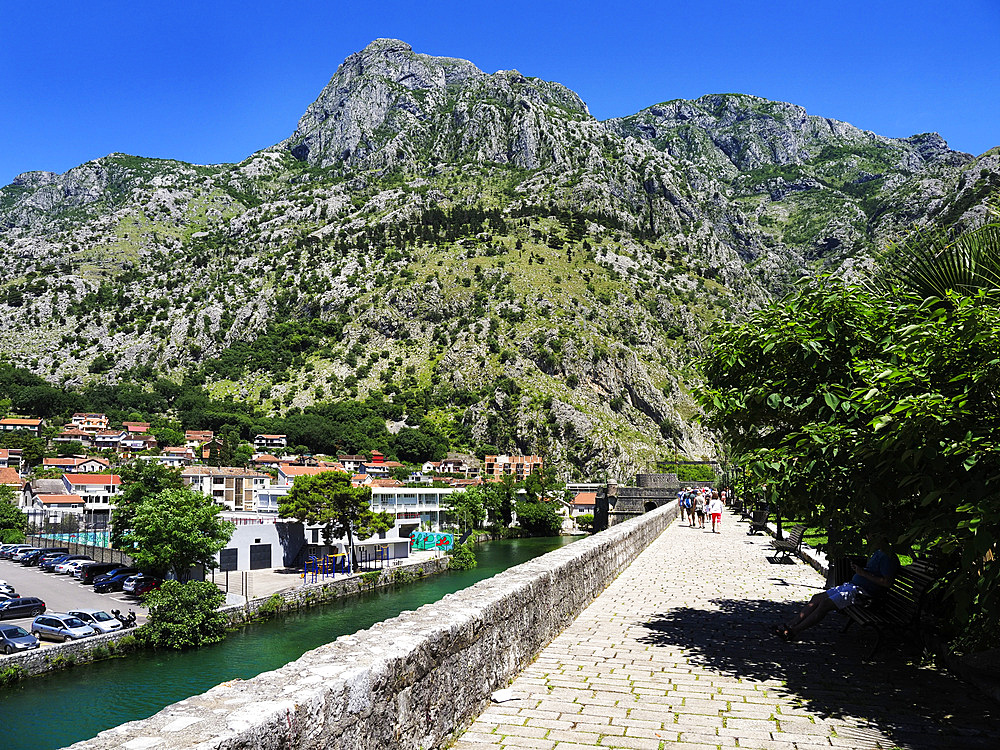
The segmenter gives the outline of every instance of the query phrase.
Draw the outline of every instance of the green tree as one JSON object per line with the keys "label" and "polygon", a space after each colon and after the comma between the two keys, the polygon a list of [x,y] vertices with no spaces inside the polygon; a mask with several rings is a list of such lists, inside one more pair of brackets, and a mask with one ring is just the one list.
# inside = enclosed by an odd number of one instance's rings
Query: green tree
{"label": "green tree", "polygon": [[17,499],[13,489],[5,485],[0,485],[0,543],[19,543],[24,541],[27,524],[27,515],[17,507]]}
{"label": "green tree", "polygon": [[517,502],[515,507],[518,525],[530,535],[535,536],[554,536],[559,534],[562,528],[562,519],[557,510],[558,505],[557,501],[541,501],[533,502],[527,501]]}
{"label": "green tree", "polygon": [[503,529],[509,528],[513,521],[514,506],[516,494],[516,478],[512,475],[504,475],[499,482],[487,482],[480,486],[483,493],[483,500],[493,526]]}
{"label": "green tree", "polygon": [[443,501],[443,507],[449,515],[454,518],[461,530],[481,528],[486,518],[485,493],[482,487],[474,485],[463,490],[444,496]]}
{"label": "green tree", "polygon": [[586,513],[575,517],[576,524],[582,531],[590,532],[593,530],[594,520],[594,515],[590,513]]}
{"label": "green tree", "polygon": [[214,556],[228,543],[235,528],[233,524],[220,518],[220,509],[209,497],[188,488],[172,488],[145,498],[133,508],[131,527],[122,534],[123,548],[129,551],[138,567],[163,575],[171,572],[180,581],[186,580],[191,567],[199,563],[209,569],[215,566]]}
{"label": "green tree", "polygon": [[113,547],[121,549],[124,535],[132,528],[135,510],[149,499],[167,489],[179,489],[184,486],[178,469],[167,467],[153,462],[136,460],[122,467],[119,471],[122,482],[119,492],[115,499],[115,507],[112,511],[110,540]]}
{"label": "green tree", "polygon": [[364,540],[379,532],[389,531],[394,525],[394,517],[386,512],[376,513],[371,510],[370,504],[371,490],[367,487],[354,487],[348,474],[342,472],[330,471],[308,476],[297,476],[291,490],[279,507],[279,515],[284,518],[294,518],[300,521],[322,526],[325,544],[330,545],[334,538],[347,538],[352,570],[356,559],[354,537]]}
{"label": "green tree", "polygon": [[22,449],[22,463],[29,467],[41,464],[46,454],[46,447],[45,440],[25,431],[15,431],[4,433],[0,438],[0,448],[15,449]]}
{"label": "green tree", "polygon": [[158,444],[162,447],[175,446],[183,446],[185,443],[185,437],[184,433],[171,427],[161,427],[157,428],[152,428],[150,432],[157,440]]}
{"label": "green tree", "polygon": [[994,529],[1000,528],[1000,401],[996,386],[1000,379],[1000,311],[984,288],[964,294],[945,289],[945,298],[916,296],[897,285],[888,294],[829,281],[810,286],[722,332],[702,366],[706,385],[698,397],[706,411],[705,422],[723,436],[750,479],[780,501],[784,514],[829,531],[828,552],[859,551],[862,534],[875,531],[894,539],[901,551],[913,550],[940,565],[954,633],[964,632],[965,643],[985,644],[1000,631],[1000,575]]}
{"label": "green tree", "polygon": [[145,641],[156,647],[179,649],[193,648],[221,641],[225,638],[229,619],[218,609],[225,597],[215,585],[206,581],[189,581],[185,583],[172,580],[163,582],[160,588],[147,594],[144,601],[148,608],[148,620],[140,631]]}
{"label": "green tree", "polygon": [[475,568],[478,563],[474,551],[470,542],[455,546],[450,554],[449,569],[456,570],[467,570]]}

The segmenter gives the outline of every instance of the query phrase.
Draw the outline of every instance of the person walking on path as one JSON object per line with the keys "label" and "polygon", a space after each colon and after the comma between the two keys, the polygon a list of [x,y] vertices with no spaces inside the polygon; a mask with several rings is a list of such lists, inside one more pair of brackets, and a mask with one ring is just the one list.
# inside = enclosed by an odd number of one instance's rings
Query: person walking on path
{"label": "person walking on path", "polygon": [[699,492],[694,502],[694,508],[700,528],[705,529],[705,518],[706,498],[704,493]]}
{"label": "person walking on path", "polygon": [[707,511],[710,514],[713,533],[721,533],[716,529],[721,527],[723,505],[721,499],[715,495],[708,504]]}

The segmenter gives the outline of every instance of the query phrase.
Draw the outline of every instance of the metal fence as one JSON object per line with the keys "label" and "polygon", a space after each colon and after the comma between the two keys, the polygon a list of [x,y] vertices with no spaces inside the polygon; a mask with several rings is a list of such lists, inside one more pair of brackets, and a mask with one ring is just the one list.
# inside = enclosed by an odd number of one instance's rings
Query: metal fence
{"label": "metal fence", "polygon": [[130,555],[124,552],[107,547],[73,541],[60,537],[66,535],[55,533],[57,534],[30,534],[26,536],[25,543],[38,547],[66,547],[71,554],[79,554],[86,555],[98,562],[102,562],[126,565],[132,565],[133,561]]}

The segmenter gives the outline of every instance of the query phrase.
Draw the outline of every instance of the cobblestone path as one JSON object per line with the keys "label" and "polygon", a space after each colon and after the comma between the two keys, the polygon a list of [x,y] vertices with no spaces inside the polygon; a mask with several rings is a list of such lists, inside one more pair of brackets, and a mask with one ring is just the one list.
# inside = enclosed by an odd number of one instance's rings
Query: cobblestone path
{"label": "cobblestone path", "polygon": [[1000,711],[959,680],[933,669],[918,667],[899,651],[884,647],[871,663],[863,659],[868,646],[854,628],[842,634],[843,619],[834,613],[797,643],[785,643],[769,633],[768,626],[791,616],[824,582],[820,575],[804,564],[769,563],[768,537],[747,537],[745,525],[726,513],[721,535],[674,523],[516,679],[512,686],[513,700],[491,705],[453,745],[453,750],[484,750],[488,746],[574,750],[593,747],[655,749],[757,748],[771,750],[811,750],[822,748],[953,750],[1000,748]]}

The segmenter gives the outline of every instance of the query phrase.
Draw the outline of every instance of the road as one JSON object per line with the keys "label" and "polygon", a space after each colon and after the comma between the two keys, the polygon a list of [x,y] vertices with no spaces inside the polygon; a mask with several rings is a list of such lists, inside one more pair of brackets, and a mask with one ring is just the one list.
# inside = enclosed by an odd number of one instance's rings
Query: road
{"label": "road", "polygon": [[[114,608],[126,613],[130,608],[136,610],[139,625],[145,622],[146,608],[137,600],[120,591],[102,594],[94,592],[93,587],[82,585],[74,577],[44,572],[36,567],[25,567],[16,562],[0,559],[0,580],[5,580],[12,585],[21,596],[36,596],[45,602],[47,612],[65,612],[70,609],[95,608],[110,612]],[[10,623],[17,624],[30,632],[33,617],[2,619],[5,624]],[[43,649],[54,644],[50,641],[42,640]]]}

